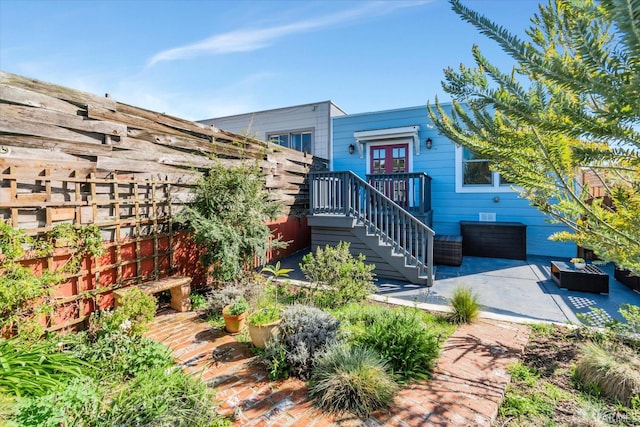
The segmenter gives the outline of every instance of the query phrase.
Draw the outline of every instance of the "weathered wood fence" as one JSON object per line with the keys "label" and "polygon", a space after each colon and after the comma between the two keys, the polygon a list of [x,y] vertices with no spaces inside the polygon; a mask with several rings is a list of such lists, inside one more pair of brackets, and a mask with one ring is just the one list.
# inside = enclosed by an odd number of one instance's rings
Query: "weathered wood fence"
{"label": "weathered wood fence", "polygon": [[[217,161],[230,165],[248,161],[257,162],[263,173],[271,198],[283,204],[284,217],[270,225],[275,233],[292,242],[289,252],[309,245],[309,233],[304,216],[308,208],[308,171],[325,168],[326,162],[303,153],[189,121],[119,103],[114,100],[7,73],[0,74],[0,217],[31,234],[48,231],[59,223],[96,224],[101,230],[107,254],[96,260],[87,259],[78,274],[69,276],[56,292],[58,303],[65,308],[66,318],[51,325],[53,329],[81,322],[94,308],[111,304],[110,291],[131,283],[160,278],[177,272],[197,276],[197,254],[187,236],[175,232],[171,219],[190,199],[192,187],[200,175]],[[52,257],[26,260],[37,269],[45,268],[54,269],[67,254],[60,249]]]}

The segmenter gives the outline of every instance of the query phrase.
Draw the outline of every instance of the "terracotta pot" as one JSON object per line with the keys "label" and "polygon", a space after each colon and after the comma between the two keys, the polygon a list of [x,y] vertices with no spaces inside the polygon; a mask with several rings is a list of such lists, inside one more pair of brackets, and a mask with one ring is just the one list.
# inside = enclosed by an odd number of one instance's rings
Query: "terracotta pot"
{"label": "terracotta pot", "polygon": [[277,333],[279,324],[281,323],[282,319],[278,319],[277,321],[270,323],[262,325],[254,325],[250,323],[248,325],[249,332],[253,345],[259,348],[265,348],[267,342]]}
{"label": "terracotta pot", "polygon": [[226,314],[226,312],[230,306],[229,305],[224,307],[223,312],[223,316],[225,323],[225,330],[229,333],[233,334],[238,333],[243,330],[245,326],[247,313],[246,312],[239,315],[230,315]]}

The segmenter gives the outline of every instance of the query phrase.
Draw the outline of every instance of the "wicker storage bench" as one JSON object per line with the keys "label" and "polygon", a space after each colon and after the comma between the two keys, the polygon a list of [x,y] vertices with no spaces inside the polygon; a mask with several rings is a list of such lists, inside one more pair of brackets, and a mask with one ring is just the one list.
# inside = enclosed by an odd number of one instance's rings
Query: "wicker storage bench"
{"label": "wicker storage bench", "polygon": [[463,238],[459,235],[436,235],[434,237],[434,263],[437,264],[460,266],[462,262],[462,246]]}
{"label": "wicker storage bench", "polygon": [[614,271],[614,275],[615,279],[629,287],[633,290],[640,292],[640,276],[635,276],[631,275],[630,271],[626,270],[620,269],[616,266]]}

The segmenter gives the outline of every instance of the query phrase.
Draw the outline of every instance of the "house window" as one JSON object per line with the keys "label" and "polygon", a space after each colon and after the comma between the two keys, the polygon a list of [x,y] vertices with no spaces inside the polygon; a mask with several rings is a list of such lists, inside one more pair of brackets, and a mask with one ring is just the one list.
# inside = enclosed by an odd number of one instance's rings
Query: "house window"
{"label": "house window", "polygon": [[296,150],[311,153],[312,137],[312,131],[300,131],[298,132],[287,132],[268,134],[267,138],[270,142]]}
{"label": "house window", "polygon": [[510,183],[497,172],[492,172],[490,168],[490,161],[480,157],[471,151],[463,147],[456,148],[456,192],[483,192],[510,191]]}
{"label": "house window", "polygon": [[463,185],[493,185],[493,174],[489,167],[489,160],[479,158],[472,152],[465,148],[463,148],[463,157],[462,161],[463,175]]}

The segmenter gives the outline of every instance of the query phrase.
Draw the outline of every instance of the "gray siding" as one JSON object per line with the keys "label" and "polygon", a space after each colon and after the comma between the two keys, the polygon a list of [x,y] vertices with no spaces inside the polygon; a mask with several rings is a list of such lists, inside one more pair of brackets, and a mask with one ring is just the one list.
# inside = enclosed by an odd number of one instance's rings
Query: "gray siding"
{"label": "gray siding", "polygon": [[313,135],[312,154],[325,159],[329,158],[330,131],[331,117],[345,114],[342,110],[329,101],[314,103],[277,109],[203,120],[199,123],[211,125],[224,130],[236,133],[246,134],[266,142],[268,134],[293,131],[311,131]]}

